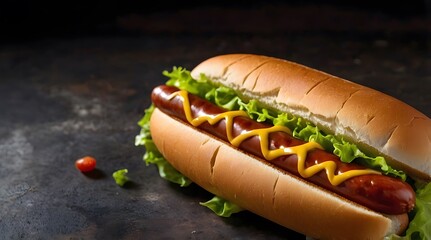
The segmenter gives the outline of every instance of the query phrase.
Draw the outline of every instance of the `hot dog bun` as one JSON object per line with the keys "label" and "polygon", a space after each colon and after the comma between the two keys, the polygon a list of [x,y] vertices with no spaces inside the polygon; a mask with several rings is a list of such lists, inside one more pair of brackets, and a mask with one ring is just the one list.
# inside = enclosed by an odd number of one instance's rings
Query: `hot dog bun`
{"label": "hot dog bun", "polygon": [[265,161],[245,153],[197,129],[183,123],[163,113],[156,108],[151,116],[150,127],[153,140],[159,150],[174,167],[194,182],[213,194],[224,198],[250,211],[281,225],[317,239],[381,239],[388,234],[401,232],[408,224],[407,214],[392,216],[384,216],[369,210],[355,203],[346,200],[313,185],[286,172],[273,167]]}
{"label": "hot dog bun", "polygon": [[288,112],[301,117],[313,123],[326,132],[338,136],[355,143],[364,151],[372,155],[383,155],[392,167],[405,171],[410,176],[414,178],[431,180],[431,119],[412,107],[394,98],[376,90],[348,81],[308,67],[284,60],[263,56],[248,54],[230,54],[211,58],[198,65],[191,73],[194,78],[199,78],[199,74],[204,74],[212,81],[233,88],[246,99],[256,98],[267,107]]}

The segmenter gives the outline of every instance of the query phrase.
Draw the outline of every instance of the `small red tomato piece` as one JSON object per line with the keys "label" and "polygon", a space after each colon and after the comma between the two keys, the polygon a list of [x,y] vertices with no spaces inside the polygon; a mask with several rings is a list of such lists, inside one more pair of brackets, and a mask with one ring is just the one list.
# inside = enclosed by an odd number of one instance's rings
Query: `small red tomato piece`
{"label": "small red tomato piece", "polygon": [[76,160],[75,164],[76,168],[82,172],[88,172],[94,170],[96,166],[96,159],[90,156],[87,156],[80,159]]}

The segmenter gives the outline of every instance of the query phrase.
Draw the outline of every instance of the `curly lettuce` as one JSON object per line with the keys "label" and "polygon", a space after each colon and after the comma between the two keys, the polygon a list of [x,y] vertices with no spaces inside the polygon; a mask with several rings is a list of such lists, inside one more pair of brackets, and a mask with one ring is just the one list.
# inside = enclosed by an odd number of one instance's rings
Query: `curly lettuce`
{"label": "curly lettuce", "polygon": [[200,203],[200,205],[204,206],[210,209],[219,216],[224,217],[229,217],[233,214],[238,212],[243,211],[243,209],[237,205],[220,197],[216,196],[215,195],[212,199],[206,202]]}
{"label": "curly lettuce", "polygon": [[129,178],[127,177],[128,169],[122,169],[115,171],[112,175],[113,179],[115,180],[116,184],[122,187],[128,182],[129,182]]}
{"label": "curly lettuce", "polygon": [[[405,181],[408,177],[404,172],[394,169],[387,164],[383,156],[369,156],[362,151],[355,145],[333,135],[325,133],[316,126],[302,118],[294,116],[288,113],[280,112],[264,107],[257,100],[243,101],[234,90],[226,87],[217,85],[211,82],[205,75],[201,75],[199,79],[193,79],[189,71],[181,67],[175,67],[170,71],[163,71],[163,75],[169,78],[166,84],[177,87],[199,96],[227,110],[245,110],[251,118],[259,122],[267,122],[277,125],[282,125],[291,129],[294,137],[307,141],[316,141],[327,151],[333,152],[336,155],[344,162],[357,162],[370,168],[376,169],[387,175],[397,177]],[[143,145],[146,149],[144,159],[147,164],[156,164],[159,170],[160,176],[172,182],[185,186],[189,185],[192,182],[173,168],[163,157],[157,149],[152,141],[149,129],[149,120],[154,107],[150,106],[145,112],[144,116],[138,123],[142,128],[140,133],[136,138],[136,145]],[[431,184],[417,188],[417,202],[414,212],[415,214],[406,233],[412,239],[416,239],[415,236],[427,239],[431,239],[429,231],[430,227],[431,212],[430,207],[431,203]],[[210,208],[218,215],[225,216],[232,214],[232,208],[234,212],[241,211],[239,207],[233,205],[218,197],[201,204]]]}
{"label": "curly lettuce", "polygon": [[190,185],[192,182],[186,177],[180,173],[171,165],[165,159],[159,151],[155,145],[152,139],[150,131],[150,126],[149,124],[151,115],[154,109],[154,105],[152,105],[145,110],[145,116],[137,123],[141,128],[140,134],[136,136],[135,141],[135,146],[144,146],[146,150],[143,158],[147,165],[154,164],[157,166],[160,176],[165,179],[171,182],[176,183],[183,187]]}
{"label": "curly lettuce", "polygon": [[431,183],[423,184],[424,185],[417,184],[416,199],[416,203],[414,216],[410,222],[409,227],[406,232],[406,239],[431,239]]}

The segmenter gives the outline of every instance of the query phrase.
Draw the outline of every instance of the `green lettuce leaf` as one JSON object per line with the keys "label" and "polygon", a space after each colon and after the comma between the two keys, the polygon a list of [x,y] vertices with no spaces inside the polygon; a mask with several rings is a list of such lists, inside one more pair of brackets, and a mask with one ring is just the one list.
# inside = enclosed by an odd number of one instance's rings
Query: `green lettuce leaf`
{"label": "green lettuce leaf", "polygon": [[410,222],[404,236],[392,235],[385,238],[385,240],[420,240],[431,239],[431,183],[426,184],[422,183],[417,183],[416,198],[416,205],[411,217],[410,218]]}
{"label": "green lettuce leaf", "polygon": [[202,97],[213,88],[213,87],[205,76],[201,75],[200,79],[195,80],[191,76],[190,72],[184,68],[180,67],[173,67],[173,70],[170,72],[166,70],[162,72],[163,75],[169,78],[165,85],[174,86],[181,89],[186,89],[190,93]]}
{"label": "green lettuce leaf", "polygon": [[243,211],[243,209],[237,205],[220,197],[216,196],[215,195],[212,199],[206,202],[200,203],[200,205],[208,207],[210,209],[219,216],[224,217],[229,217],[233,214],[238,212]]}
{"label": "green lettuce leaf", "polygon": [[155,164],[157,166],[160,176],[165,179],[171,182],[176,183],[183,187],[190,185],[192,182],[186,177],[180,173],[166,161],[155,145],[151,137],[149,123],[151,115],[154,109],[154,105],[152,105],[145,110],[145,116],[137,123],[141,128],[140,134],[136,136],[135,141],[135,146],[144,146],[146,150],[143,158],[147,165],[151,164]]}
{"label": "green lettuce leaf", "polygon": [[410,222],[409,227],[406,232],[407,239],[431,239],[431,182],[425,185],[418,188],[416,198],[415,214],[413,218]]}
{"label": "green lettuce leaf", "polygon": [[356,159],[360,159],[357,161],[371,168],[377,169],[389,175],[400,178],[404,181],[406,181],[407,176],[404,172],[394,169],[387,164],[384,158],[380,156],[372,157],[368,156],[358,149],[356,145],[349,143],[341,139],[340,143],[335,141],[334,146],[335,149],[333,153],[340,157],[342,161],[346,162],[350,162]]}
{"label": "green lettuce leaf", "polygon": [[117,185],[123,187],[125,183],[129,181],[129,178],[127,177],[128,169],[122,169],[115,171],[112,175]]}

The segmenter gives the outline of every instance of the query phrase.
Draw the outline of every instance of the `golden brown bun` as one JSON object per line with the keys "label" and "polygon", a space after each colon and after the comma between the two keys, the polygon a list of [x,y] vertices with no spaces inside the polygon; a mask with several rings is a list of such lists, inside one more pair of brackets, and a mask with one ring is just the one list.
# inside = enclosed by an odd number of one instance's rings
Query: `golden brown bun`
{"label": "golden brown bun", "polygon": [[273,167],[265,161],[244,153],[228,144],[222,142],[209,135],[179,121],[155,109],[151,118],[150,127],[153,140],[157,147],[163,155],[175,168],[194,182],[213,194],[224,198],[254,213],[281,225],[309,236],[318,239],[381,239],[388,234],[402,231],[407,226],[408,220],[407,214],[396,216],[386,217],[339,197],[276,168]]}
{"label": "golden brown bun", "polygon": [[212,81],[233,88],[241,95],[247,99],[256,98],[268,107],[291,113],[310,121],[326,132],[337,135],[355,143],[366,152],[373,155],[381,155],[385,157],[390,165],[397,169],[403,170],[409,175],[415,178],[431,179],[431,119],[410,106],[392,97],[367,87],[288,61],[264,56],[245,54],[230,54],[211,58],[201,63],[192,72],[192,76],[197,79],[200,74],[204,74]]}

